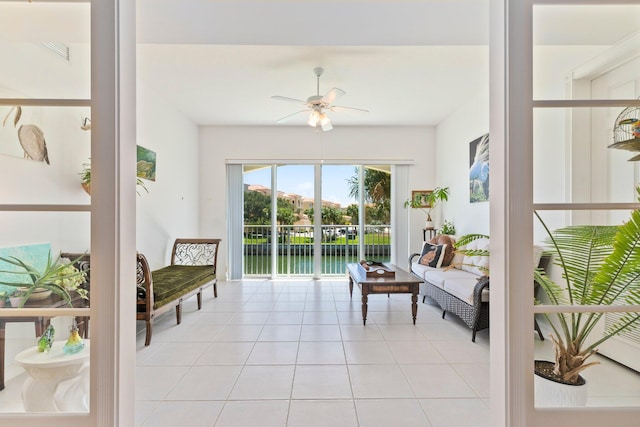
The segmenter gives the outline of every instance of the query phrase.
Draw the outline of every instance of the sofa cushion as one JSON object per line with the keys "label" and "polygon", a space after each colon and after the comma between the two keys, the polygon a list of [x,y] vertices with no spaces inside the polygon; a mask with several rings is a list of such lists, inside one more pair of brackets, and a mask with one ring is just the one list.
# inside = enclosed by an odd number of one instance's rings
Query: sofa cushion
{"label": "sofa cushion", "polygon": [[432,269],[428,270],[423,273],[424,279],[430,283],[436,286],[444,289],[444,285],[445,281],[451,280],[455,281],[456,280],[470,279],[475,280],[479,277],[471,273],[458,269],[452,268],[448,268],[446,269]]}
{"label": "sofa cushion", "polygon": [[[487,275],[487,272],[489,268],[489,256],[477,255],[465,255],[462,264],[461,269],[475,274],[479,276]],[[489,251],[489,239],[484,238],[480,238],[469,243],[465,246],[465,250],[482,250]]]}
{"label": "sofa cushion", "polygon": [[455,251],[455,239],[448,235],[439,234],[430,240],[429,243],[434,244],[444,244],[446,245],[444,254],[441,266],[444,267],[450,265],[454,257]]}
{"label": "sofa cushion", "polygon": [[[475,277],[450,279],[444,281],[443,289],[450,294],[473,306],[473,298],[474,288],[478,282],[479,278],[480,277],[476,276]],[[485,288],[482,293],[481,301],[485,302],[489,301],[489,289]]]}
{"label": "sofa cushion", "polygon": [[420,264],[418,261],[412,263],[411,268],[411,272],[412,272],[420,278],[424,280],[425,272],[430,271],[436,270],[435,268]]}
{"label": "sofa cushion", "polygon": [[430,242],[424,242],[419,260],[419,264],[426,265],[432,267],[437,268],[441,267],[445,253],[446,247],[448,245],[442,244],[438,245],[429,243]]}

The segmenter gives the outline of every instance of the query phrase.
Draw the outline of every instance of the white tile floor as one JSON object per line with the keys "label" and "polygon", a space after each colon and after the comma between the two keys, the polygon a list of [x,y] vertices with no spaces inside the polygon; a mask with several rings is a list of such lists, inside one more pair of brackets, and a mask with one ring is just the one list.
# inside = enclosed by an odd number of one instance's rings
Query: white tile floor
{"label": "white tile floor", "polygon": [[182,425],[197,426],[378,427],[395,425],[445,427],[474,425],[480,427],[489,425],[489,356],[488,333],[480,333],[476,345],[470,342],[470,330],[460,323],[441,319],[441,312],[431,305],[419,304],[417,325],[411,325],[410,295],[370,295],[367,325],[362,325],[360,296],[349,297],[346,280],[286,280],[282,281],[251,281],[220,283],[217,301],[207,292],[202,310],[196,313],[194,300],[185,305],[183,324],[177,327],[172,314],[157,320],[151,346],[144,348],[142,334],[138,336],[137,385],[137,426],[175,426],[179,418]]}
{"label": "white tile floor", "polygon": [[[369,315],[366,326],[362,325],[360,296],[349,297],[346,280],[300,280],[220,282],[217,300],[208,289],[201,311],[196,311],[195,297],[184,304],[183,324],[177,325],[172,311],[156,320],[151,346],[145,348],[142,324],[138,323],[136,387],[136,425],[147,427],[201,426],[214,427],[315,427],[385,427],[397,425],[428,427],[489,426],[489,332],[479,331],[476,343],[471,343],[471,331],[453,315],[443,321],[439,308],[429,304],[419,304],[417,324],[412,326],[409,295],[374,295],[369,297]],[[590,405],[640,405],[640,375],[601,358],[603,365],[585,371],[590,389]],[[0,392],[0,412],[21,411],[20,390],[24,374],[8,382],[6,390]],[[549,339],[542,343],[536,338],[536,355],[550,355]]]}

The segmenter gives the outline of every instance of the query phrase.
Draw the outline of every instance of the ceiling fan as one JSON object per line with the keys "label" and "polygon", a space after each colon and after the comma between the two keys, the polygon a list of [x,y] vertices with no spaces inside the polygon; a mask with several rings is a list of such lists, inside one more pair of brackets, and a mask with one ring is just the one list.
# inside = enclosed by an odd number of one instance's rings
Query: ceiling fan
{"label": "ceiling fan", "polygon": [[364,112],[368,112],[368,110],[358,108],[332,105],[335,100],[346,93],[346,92],[338,88],[333,88],[323,96],[319,96],[319,85],[320,77],[324,71],[322,67],[318,67],[313,70],[317,78],[317,90],[316,95],[309,96],[306,101],[289,97],[279,96],[271,96],[272,99],[294,102],[305,105],[306,109],[301,110],[281,118],[276,122],[281,123],[300,113],[309,112],[308,124],[313,127],[320,125],[323,131],[328,131],[333,128],[330,120],[325,111],[336,112],[342,110],[352,110]]}

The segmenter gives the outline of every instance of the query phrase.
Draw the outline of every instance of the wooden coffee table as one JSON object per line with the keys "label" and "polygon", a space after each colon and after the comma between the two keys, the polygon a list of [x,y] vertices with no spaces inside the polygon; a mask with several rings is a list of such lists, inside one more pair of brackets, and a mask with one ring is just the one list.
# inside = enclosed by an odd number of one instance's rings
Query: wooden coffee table
{"label": "wooden coffee table", "polygon": [[348,263],[347,268],[349,276],[349,286],[350,296],[352,296],[354,283],[360,286],[362,295],[362,308],[363,324],[366,326],[368,294],[411,293],[413,324],[415,325],[417,313],[417,298],[419,290],[419,285],[423,282],[415,276],[403,270],[392,264],[385,264],[396,272],[394,277],[367,277],[366,273],[362,270],[358,263]]}

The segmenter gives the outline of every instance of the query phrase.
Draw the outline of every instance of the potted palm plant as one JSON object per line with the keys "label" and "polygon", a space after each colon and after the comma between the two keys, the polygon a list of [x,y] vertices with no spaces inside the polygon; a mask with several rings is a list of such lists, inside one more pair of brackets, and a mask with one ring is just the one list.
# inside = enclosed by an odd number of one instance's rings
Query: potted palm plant
{"label": "potted palm plant", "polygon": [[[615,305],[640,304],[640,215],[640,210],[633,210],[629,220],[620,226],[582,225],[565,227],[551,232],[536,211],[538,218],[548,234],[547,244],[554,257],[554,264],[562,270],[563,285],[557,284],[542,271],[535,271],[535,278],[545,291],[552,305]],[[599,362],[589,360],[597,351],[599,345],[624,331],[632,331],[640,325],[640,313],[626,313],[617,321],[606,325],[603,333],[595,336],[596,326],[605,313],[555,313],[545,315],[551,327],[555,356],[554,362],[535,361],[536,402],[538,406],[576,406],[586,404],[586,387],[579,388],[586,382],[580,373]],[[565,403],[559,402],[556,397],[551,397],[548,390],[538,391],[549,384],[546,380],[561,384],[578,393],[578,397]]]}
{"label": "potted palm plant", "polygon": [[432,210],[441,202],[448,201],[449,193],[449,187],[436,187],[430,192],[413,192],[415,193],[412,198],[404,202],[404,207],[418,208],[423,210],[427,215],[425,228],[430,229],[434,229],[434,223],[431,214]]}

